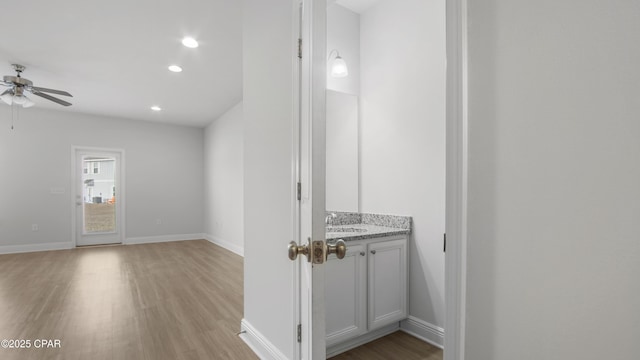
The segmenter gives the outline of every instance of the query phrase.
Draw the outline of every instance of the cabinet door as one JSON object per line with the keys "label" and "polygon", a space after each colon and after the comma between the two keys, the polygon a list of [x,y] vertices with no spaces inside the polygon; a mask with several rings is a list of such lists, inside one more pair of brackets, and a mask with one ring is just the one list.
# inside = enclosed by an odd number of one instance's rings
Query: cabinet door
{"label": "cabinet door", "polygon": [[368,329],[373,330],[406,318],[407,314],[407,245],[406,238],[368,244],[368,297],[369,301],[368,322]]}
{"label": "cabinet door", "polygon": [[364,244],[354,244],[347,242],[347,253],[343,259],[338,261],[334,254],[330,256],[325,264],[325,277],[327,286],[325,288],[325,302],[326,342],[329,346],[360,335],[366,332],[366,256]]}

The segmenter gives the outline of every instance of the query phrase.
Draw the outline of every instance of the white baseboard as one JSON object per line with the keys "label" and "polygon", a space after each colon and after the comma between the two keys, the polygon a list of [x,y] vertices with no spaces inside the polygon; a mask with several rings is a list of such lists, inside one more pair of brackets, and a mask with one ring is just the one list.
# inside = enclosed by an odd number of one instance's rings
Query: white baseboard
{"label": "white baseboard", "polygon": [[57,242],[55,243],[32,244],[18,245],[0,245],[0,254],[11,254],[15,253],[36,252],[42,251],[61,250],[70,249],[74,247],[72,242]]}
{"label": "white baseboard", "polygon": [[244,249],[243,247],[224,240],[212,235],[208,234],[204,234],[204,238],[210,242],[217,245],[222,247],[240,256],[244,257]]}
{"label": "white baseboard", "polygon": [[126,238],[125,242],[126,245],[141,244],[151,243],[168,242],[179,241],[194,240],[205,239],[204,234],[200,233],[195,234],[187,234],[165,235],[157,236]]}
{"label": "white baseboard", "polygon": [[444,348],[444,329],[412,316],[409,316],[409,318],[401,322],[401,330],[435,346],[442,349]]}
{"label": "white baseboard", "polygon": [[[24,253],[29,252],[60,250],[76,248],[72,242],[57,242],[55,243],[32,244],[18,245],[0,245],[0,254]],[[168,235],[128,238],[124,241],[126,245],[153,243],[179,241],[196,240],[205,239],[205,235],[200,233],[195,234],[188,234]],[[238,252],[222,244],[206,239],[208,240],[237,253]]]}
{"label": "white baseboard", "polygon": [[395,323],[379,328],[347,341],[328,347],[326,352],[327,358],[337,355],[352,349],[370,342],[379,338],[383,337],[399,330],[399,325],[396,321]]}
{"label": "white baseboard", "polygon": [[249,323],[245,319],[241,319],[241,332],[240,337],[253,351],[261,360],[288,360],[288,358],[267,339]]}

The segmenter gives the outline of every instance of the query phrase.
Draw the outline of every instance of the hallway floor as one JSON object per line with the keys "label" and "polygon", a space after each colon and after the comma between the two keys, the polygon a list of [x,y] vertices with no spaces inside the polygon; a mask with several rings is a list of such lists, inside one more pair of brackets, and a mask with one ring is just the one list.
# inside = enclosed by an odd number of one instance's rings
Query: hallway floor
{"label": "hallway floor", "polygon": [[[93,247],[65,250],[0,256],[0,339],[22,339],[31,341],[31,348],[0,348],[0,359],[32,360],[41,359],[79,360],[128,359],[142,360],[181,359],[257,359],[253,353],[237,335],[243,310],[243,258],[203,240],[138,245]],[[60,347],[36,348],[35,339],[60,340]]]}

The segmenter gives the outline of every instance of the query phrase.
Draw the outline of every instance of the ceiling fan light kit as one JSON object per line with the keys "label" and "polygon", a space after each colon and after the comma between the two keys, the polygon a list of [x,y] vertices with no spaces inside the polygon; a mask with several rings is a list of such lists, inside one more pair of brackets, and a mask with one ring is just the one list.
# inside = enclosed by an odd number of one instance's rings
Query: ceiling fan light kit
{"label": "ceiling fan light kit", "polygon": [[14,94],[14,91],[10,90],[6,90],[1,96],[0,94],[0,99],[8,105],[17,104],[15,105],[20,105],[25,108],[31,107],[36,104],[22,93]]}
{"label": "ceiling fan light kit", "polygon": [[32,86],[33,82],[20,76],[25,69],[25,67],[19,64],[12,64],[13,69],[17,72],[16,76],[4,76],[2,82],[1,80],[0,85],[8,88],[0,94],[0,98],[5,104],[19,106],[27,108],[36,104],[24,93],[29,93],[43,98],[64,106],[68,106],[73,105],[68,102],[47,94],[48,93],[65,96],[72,97],[72,95],[65,91]]}

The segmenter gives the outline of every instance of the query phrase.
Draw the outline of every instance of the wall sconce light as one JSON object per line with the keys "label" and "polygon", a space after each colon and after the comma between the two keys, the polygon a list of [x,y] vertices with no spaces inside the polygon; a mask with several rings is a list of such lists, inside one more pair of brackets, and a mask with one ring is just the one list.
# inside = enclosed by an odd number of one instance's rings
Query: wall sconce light
{"label": "wall sconce light", "polygon": [[347,66],[345,62],[341,57],[336,49],[333,49],[329,54],[328,58],[330,61],[334,52],[336,54],[331,66],[331,76],[337,78],[345,77],[348,76],[348,70]]}

